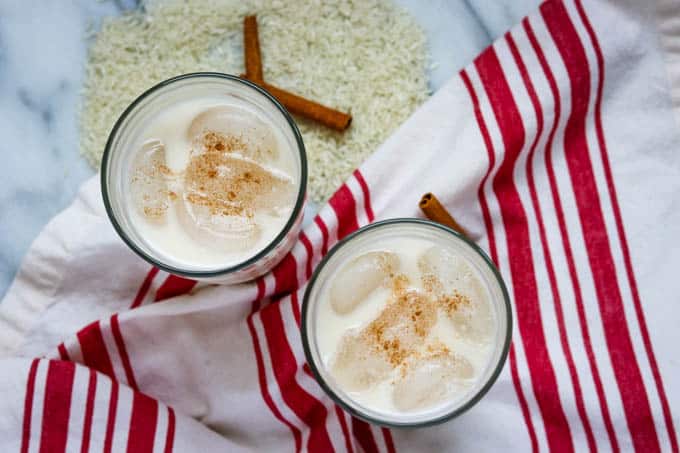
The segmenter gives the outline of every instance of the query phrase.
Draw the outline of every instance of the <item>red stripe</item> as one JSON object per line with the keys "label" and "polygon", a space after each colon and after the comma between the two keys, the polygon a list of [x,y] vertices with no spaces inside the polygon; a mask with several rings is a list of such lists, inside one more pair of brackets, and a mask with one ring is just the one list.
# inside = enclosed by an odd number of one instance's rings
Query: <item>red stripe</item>
{"label": "red stripe", "polygon": [[251,309],[251,313],[254,313],[259,310],[265,293],[265,284],[264,277],[259,277],[255,282],[257,286],[257,295],[253,301]]}
{"label": "red stripe", "polygon": [[500,206],[502,220],[506,231],[507,247],[519,328],[537,402],[543,416],[549,448],[553,451],[574,451],[568,422],[561,404],[555,373],[549,356],[540,311],[527,217],[513,178],[513,172],[525,139],[525,134],[521,116],[504,75],[500,62],[493,48],[489,48],[476,59],[475,64],[486,91],[500,130],[505,149],[504,159],[492,181],[492,185]]}
{"label": "red stripe", "polygon": [[63,342],[58,345],[58,350],[60,358],[65,361],[70,361],[70,358],[67,350]]}
{"label": "red stripe", "polygon": [[45,390],[42,421],[42,429],[40,447],[40,453],[55,453],[64,452],[66,448],[71,401],[75,372],[75,363],[62,361],[49,361]]}
{"label": "red stripe", "polygon": [[315,378],[313,373],[312,373],[311,369],[308,364],[309,363],[304,363],[303,365],[303,369],[306,374],[313,378]]}
{"label": "red stripe", "polygon": [[328,201],[328,202],[335,212],[338,220],[337,234],[338,240],[340,240],[358,228],[358,222],[356,212],[356,201],[353,194],[346,184],[343,184]]}
{"label": "red stripe", "polygon": [[616,277],[616,271],[599,198],[597,186],[589,154],[586,133],[586,119],[590,94],[590,73],[584,48],[563,4],[550,2],[542,5],[540,9],[545,22],[564,61],[571,84],[571,100],[572,110],[565,127],[565,155],[579,214],[582,231],[598,298],[605,336],[626,415],[627,422],[636,450],[651,452],[660,450],[658,439],[647,394],[637,362],[626,321],[620,289]]}
{"label": "red stripe", "polygon": [[537,40],[529,21],[525,19],[523,23],[525,30],[550,86],[554,102],[555,118],[553,125],[549,133],[547,142],[545,146],[545,160],[549,183],[556,214],[573,289],[574,297],[582,336],[593,380],[600,405],[601,412],[613,452],[619,451],[619,447],[608,407],[600,374],[598,369],[590,336],[581,289],[565,220],[565,216],[560,198],[552,160],[552,145],[561,114],[561,103],[556,80],[548,64],[544,54]]}
{"label": "red stripe", "polygon": [[87,453],[89,450],[93,414],[94,410],[94,405],[96,392],[97,380],[96,372],[90,368],[89,373],[89,378],[85,413],[84,418],[81,449],[81,453]]}
{"label": "red stripe", "polygon": [[354,172],[354,176],[360,185],[364,196],[364,205],[368,220],[369,224],[371,221],[372,223],[375,218],[371,204],[370,192],[367,184],[362,174],[358,168]]}
{"label": "red stripe", "polygon": [[168,407],[168,424],[165,443],[164,453],[172,453],[174,445],[175,427],[175,414],[172,408]]}
{"label": "red stripe", "polygon": [[561,345],[563,350],[572,382],[577,410],[581,419],[589,448],[591,452],[598,451],[591,426],[586,411],[581,387],[572,353],[568,343],[566,326],[562,308],[562,304],[547,238],[533,174],[533,158],[537,144],[543,132],[543,117],[540,102],[521,56],[512,36],[508,32],[506,39],[527,90],[537,118],[537,129],[527,157],[526,168],[527,179],[532,203],[537,223],[552,295],[559,332]]}
{"label": "red stripe", "polygon": [[394,453],[396,452],[394,444],[390,430],[384,427],[381,429],[385,442],[388,452],[389,453]]}
{"label": "red stripe", "polygon": [[[348,453],[354,453],[351,439],[344,411],[340,407],[336,405],[335,407],[336,415],[339,421],[344,436],[346,449]],[[305,364],[305,371],[307,371],[307,364]]]}
{"label": "red stripe", "polygon": [[641,302],[629,250],[613,177],[610,166],[601,118],[601,104],[604,81],[604,58],[598,41],[580,0],[576,0],[576,7],[583,22],[595,51],[598,68],[598,84],[595,105],[595,120],[597,136],[604,171],[613,212],[625,265],[627,275],[632,295],[639,327],[654,379],[656,388],[661,402],[665,423],[673,451],[677,453],[679,449],[678,442],[673,424],[673,419],[661,376],[654,353]]}
{"label": "red stripe", "polygon": [[139,392],[134,392],[129,430],[128,434],[127,453],[141,453],[153,451],[154,441],[158,416],[158,404],[155,400],[144,394]]}
{"label": "red stripe", "polygon": [[110,320],[111,329],[124,369],[128,385],[134,390],[139,390],[133,371],[130,360],[122,335],[119,325],[118,314],[114,314]]}
{"label": "red stripe", "polygon": [[[478,194],[488,238],[489,249],[492,259],[497,265],[499,264],[492,221],[484,190],[485,185],[495,164],[495,156],[489,132],[482,114],[478,98],[467,73],[463,70],[460,74],[471,98],[476,119],[485,144],[489,161],[487,171],[480,182],[478,190]],[[513,344],[511,344],[509,358],[513,385],[518,398],[532,446],[532,451],[537,452],[538,448],[537,436],[533,424],[526,399],[521,386]]]}
{"label": "red stripe", "polygon": [[294,318],[298,327],[299,329],[301,325],[300,312],[300,307],[297,292],[293,292],[291,295],[291,307],[293,312]]}
{"label": "red stripe", "polygon": [[376,443],[371,429],[369,425],[365,422],[359,419],[352,417],[352,432],[355,437],[365,453],[378,453],[378,448]]}
{"label": "red stripe", "polygon": [[133,302],[130,307],[131,309],[137,307],[141,305],[149,289],[154,278],[158,274],[159,269],[153,266],[149,271],[138,291]]}
{"label": "red stripe", "polygon": [[329,234],[327,227],[324,222],[320,215],[317,215],[314,219],[314,221],[317,225],[322,235],[322,242],[321,255],[324,256],[328,252]]}
{"label": "red stripe", "polygon": [[295,377],[298,366],[296,359],[286,337],[279,303],[274,303],[260,311],[260,317],[263,325],[271,360],[272,368],[284,401],[302,421],[309,426],[310,430],[308,449],[315,451],[332,451],[333,447],[326,428],[327,409],[323,404],[303,389],[297,382]]}
{"label": "red stripe", "polygon": [[188,293],[192,290],[197,283],[197,281],[170,274],[162,285],[158,289],[155,296],[154,301],[157,302]]}
{"label": "red stripe", "polygon": [[119,390],[117,381],[112,379],[111,384],[111,388],[108,414],[106,431],[104,445],[104,453],[109,453],[111,452],[114,433],[114,429],[117,410],[118,398]]}
{"label": "red stripe", "polygon": [[263,399],[275,417],[276,418],[290,429],[294,437],[296,452],[301,451],[301,434],[300,430],[284,418],[274,403],[269,393],[266,380],[266,375],[264,369],[263,359],[258,337],[253,324],[253,314],[250,314],[247,319],[248,328],[253,342],[258,372],[259,386]]}
{"label": "red stripe", "polygon": [[26,387],[26,392],[24,404],[23,426],[22,433],[21,453],[27,453],[29,448],[31,425],[32,412],[36,377],[39,360],[35,358],[31,363],[29,370]]}
{"label": "red stripe", "polygon": [[89,367],[101,372],[113,378],[115,378],[111,361],[102,336],[101,327],[99,321],[95,321],[79,331],[77,335],[81,348],[84,363]]}
{"label": "red stripe", "polygon": [[495,164],[495,156],[490,135],[481,111],[479,100],[468,76],[464,69],[460,74],[470,96],[473,104],[473,108],[487,152],[489,162],[487,170],[480,182],[478,189],[478,197],[480,201],[485,227],[488,237],[489,250],[493,261],[498,265],[498,261],[495,237],[490,212],[484,191],[485,186],[488,179]]}
{"label": "red stripe", "polygon": [[306,250],[308,258],[306,264],[306,272],[305,276],[307,281],[311,277],[312,273],[312,263],[314,254],[312,245],[309,239],[303,231],[300,235],[300,240],[304,246]]}
{"label": "red stripe", "polygon": [[297,281],[296,272],[297,264],[295,258],[292,253],[289,252],[277,266],[272,271],[275,281],[275,286],[274,295],[281,295],[289,292],[297,287]]}
{"label": "red stripe", "polygon": [[518,371],[516,353],[512,342],[509,349],[509,355],[511,367],[511,373],[513,384],[517,393],[520,406],[524,419],[527,425],[532,449],[532,452],[538,452],[539,450],[537,436],[532,422],[528,405],[521,386],[521,382]]}

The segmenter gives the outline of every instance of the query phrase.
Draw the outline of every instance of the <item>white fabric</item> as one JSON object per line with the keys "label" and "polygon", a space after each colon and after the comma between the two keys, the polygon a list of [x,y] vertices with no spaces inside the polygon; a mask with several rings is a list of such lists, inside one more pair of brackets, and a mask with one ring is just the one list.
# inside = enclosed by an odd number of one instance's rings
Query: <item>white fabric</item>
{"label": "white fabric", "polygon": [[[675,126],[668,80],[648,7],[597,2],[549,1],[436,93],[347,181],[304,232],[289,257],[272,273],[256,282],[235,286],[194,285],[160,272],[154,273],[119,240],[104,214],[96,178],[86,183],[74,204],[51,222],[35,242],[0,310],[0,446],[2,451],[79,450],[87,437],[90,451],[117,450],[153,451],[393,451],[611,451],[677,451],[680,363],[677,359],[680,313],[675,306],[680,292],[678,241],[680,234],[680,137]],[[392,431],[363,424],[337,408],[306,371],[296,316],[309,272],[338,237],[376,219],[419,215],[417,205],[421,194],[433,191],[500,267],[513,300],[515,324],[511,354],[498,381],[484,399],[461,417],[434,428]],[[36,357],[67,358],[71,361],[30,360]],[[151,283],[146,291],[139,291],[147,277]]]}
{"label": "white fabric", "polygon": [[671,0],[657,0],[656,5],[656,16],[659,32],[659,38],[663,48],[668,75],[671,87],[671,96],[678,120],[680,122],[680,5],[677,1]]}

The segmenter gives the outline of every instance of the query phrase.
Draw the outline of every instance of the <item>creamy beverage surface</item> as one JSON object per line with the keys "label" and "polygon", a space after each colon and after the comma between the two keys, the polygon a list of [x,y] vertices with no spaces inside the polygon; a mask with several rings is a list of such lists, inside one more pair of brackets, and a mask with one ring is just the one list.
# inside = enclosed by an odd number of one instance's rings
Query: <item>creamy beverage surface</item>
{"label": "creamy beverage surface", "polygon": [[462,255],[442,241],[420,237],[392,236],[376,238],[349,255],[328,277],[327,283],[319,293],[316,320],[316,340],[320,358],[338,388],[360,405],[382,414],[419,414],[466,399],[487,372],[496,342],[497,324],[489,293],[474,266]]}
{"label": "creamy beverage surface", "polygon": [[281,132],[261,113],[237,98],[225,96],[198,98],[169,105],[149,120],[133,143],[134,151],[128,174],[128,195],[131,221],[140,236],[154,251],[179,266],[200,269],[224,268],[247,260],[269,245],[288,222],[295,205],[299,179],[294,152]]}

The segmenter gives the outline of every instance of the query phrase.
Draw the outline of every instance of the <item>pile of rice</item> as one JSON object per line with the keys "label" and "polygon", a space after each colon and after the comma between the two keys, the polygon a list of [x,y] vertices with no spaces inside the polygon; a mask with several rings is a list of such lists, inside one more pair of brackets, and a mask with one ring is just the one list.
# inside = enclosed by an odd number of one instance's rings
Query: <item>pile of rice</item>
{"label": "pile of rice", "polygon": [[201,71],[216,71],[237,74],[243,73],[242,20],[245,14],[257,14],[265,78],[268,82],[353,115],[352,125],[346,132],[339,133],[303,119],[297,119],[307,150],[309,162],[309,194],[314,201],[325,201],[364,159],[429,96],[426,73],[427,53],[424,33],[411,17],[388,0],[148,0],[139,11],[104,20],[99,31],[93,37],[86,72],[81,119],[81,153],[95,167],[99,166],[107,137],[115,121],[128,104],[145,90],[160,81],[182,73]]}

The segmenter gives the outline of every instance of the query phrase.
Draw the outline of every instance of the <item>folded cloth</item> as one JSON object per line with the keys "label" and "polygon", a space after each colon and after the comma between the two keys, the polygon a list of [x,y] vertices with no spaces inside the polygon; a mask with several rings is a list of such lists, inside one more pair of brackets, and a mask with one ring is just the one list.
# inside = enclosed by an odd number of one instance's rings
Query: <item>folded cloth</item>
{"label": "folded cloth", "polygon": [[[680,366],[676,346],[680,338],[680,312],[674,305],[680,292],[678,241],[680,190],[680,146],[665,69],[654,26],[643,5],[551,0],[489,48],[419,109],[335,194],[303,232],[291,253],[270,274],[251,283],[233,286],[205,285],[164,273],[139,260],[117,237],[105,215],[96,178],[86,183],[73,205],[54,219],[36,240],[0,310],[0,450],[5,451],[314,451],[581,451],[679,451],[677,438]],[[508,362],[490,393],[465,414],[442,426],[415,430],[388,430],[359,421],[336,406],[314,380],[304,362],[299,330],[300,298],[314,267],[337,240],[373,220],[416,215],[420,194],[433,191],[499,266],[513,299],[515,326]]]}

